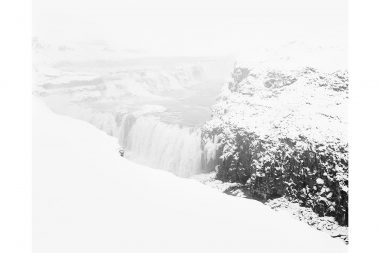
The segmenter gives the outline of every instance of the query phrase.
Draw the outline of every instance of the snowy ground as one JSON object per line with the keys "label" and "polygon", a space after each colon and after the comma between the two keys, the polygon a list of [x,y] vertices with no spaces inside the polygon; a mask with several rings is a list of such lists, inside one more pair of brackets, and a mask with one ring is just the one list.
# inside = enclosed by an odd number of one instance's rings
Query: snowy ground
{"label": "snowy ground", "polygon": [[128,161],[118,156],[116,139],[110,137],[89,124],[63,116],[54,115],[40,101],[34,101],[33,117],[33,250],[38,253],[83,252],[237,252],[346,252],[348,247],[344,243],[331,238],[326,234],[318,232],[280,212],[276,213],[261,204],[254,201],[225,195],[194,180],[179,178],[165,171],[154,170]]}

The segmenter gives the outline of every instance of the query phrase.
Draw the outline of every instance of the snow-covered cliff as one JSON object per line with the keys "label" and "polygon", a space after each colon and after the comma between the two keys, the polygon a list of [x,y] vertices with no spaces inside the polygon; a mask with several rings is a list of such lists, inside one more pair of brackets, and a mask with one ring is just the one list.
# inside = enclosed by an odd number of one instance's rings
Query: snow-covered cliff
{"label": "snow-covered cliff", "polygon": [[340,224],[348,224],[348,147],[346,135],[347,119],[348,81],[347,71],[322,72],[310,67],[294,69],[264,67],[262,66],[243,66],[235,66],[231,80],[224,87],[219,100],[212,110],[213,118],[204,125],[202,134],[204,146],[211,145],[217,148],[215,161],[218,178],[224,181],[239,182],[249,187],[252,196],[263,199],[285,196],[289,199],[297,201],[302,205],[310,207],[321,216],[334,216]]}

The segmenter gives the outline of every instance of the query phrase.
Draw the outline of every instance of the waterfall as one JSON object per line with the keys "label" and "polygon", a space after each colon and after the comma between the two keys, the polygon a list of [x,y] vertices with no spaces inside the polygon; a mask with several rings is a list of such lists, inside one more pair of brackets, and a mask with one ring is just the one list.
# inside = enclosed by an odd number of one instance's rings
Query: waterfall
{"label": "waterfall", "polygon": [[[59,70],[56,74],[51,75],[42,71],[40,79],[37,84],[38,92],[55,112],[79,119],[84,120],[110,135],[117,138],[120,146],[125,150],[121,153],[131,159],[155,168],[169,171],[179,176],[187,177],[196,174],[213,170],[217,164],[215,160],[217,146],[213,140],[203,140],[201,136],[201,129],[188,126],[199,125],[209,117],[209,108],[215,100],[220,91],[221,86],[229,77],[229,71],[232,66],[232,59],[228,58],[180,58],[171,59],[163,58],[139,59],[102,66],[100,63],[94,62],[72,66],[66,71]],[[165,120],[173,122],[181,122],[185,127],[163,122],[149,115],[157,114],[164,111],[168,111]]]}
{"label": "waterfall", "polygon": [[166,124],[151,116],[145,116],[134,119],[130,116],[125,116],[122,122],[119,133],[119,143],[128,153],[130,159],[135,159],[142,163],[152,167],[169,171],[179,176],[186,177],[202,172],[202,161],[203,151],[201,145],[201,137],[199,129],[192,129],[175,125]]}
{"label": "waterfall", "polygon": [[215,161],[217,145],[213,140],[207,140],[207,142],[202,144],[201,135],[201,130],[187,127],[182,127],[172,124],[164,123],[152,116],[146,116],[143,114],[137,117],[136,113],[128,114],[120,112],[116,113],[104,112],[97,112],[88,108],[84,108],[74,105],[68,105],[62,110],[59,108],[54,108],[56,112],[86,121],[109,135],[117,138],[119,144],[124,150],[128,158],[157,169],[167,170],[181,177],[187,177],[204,172],[208,172],[214,169],[216,164]]}

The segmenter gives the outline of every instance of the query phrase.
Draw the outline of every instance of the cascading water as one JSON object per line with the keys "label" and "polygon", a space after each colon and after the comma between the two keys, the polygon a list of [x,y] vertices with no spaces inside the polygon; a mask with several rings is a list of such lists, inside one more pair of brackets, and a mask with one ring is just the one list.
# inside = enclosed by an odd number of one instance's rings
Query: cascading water
{"label": "cascading water", "polygon": [[134,120],[132,116],[125,116],[120,127],[119,136],[119,144],[128,152],[131,159],[135,159],[152,167],[169,171],[179,176],[186,177],[202,172],[202,164],[203,150],[201,144],[201,134],[199,129],[193,129],[166,124],[151,116],[144,116]]}
{"label": "cascading water", "polygon": [[166,59],[158,59],[132,60],[104,67],[96,65],[70,65],[57,70],[58,75],[41,75],[38,92],[55,112],[86,121],[114,137],[118,138],[119,144],[128,158],[158,169],[169,171],[179,176],[186,177],[214,169],[217,145],[213,140],[202,140],[200,127],[210,116],[210,108],[216,100],[222,85],[229,76],[229,72],[233,62],[227,59],[196,58],[192,59],[179,58],[170,60]]}

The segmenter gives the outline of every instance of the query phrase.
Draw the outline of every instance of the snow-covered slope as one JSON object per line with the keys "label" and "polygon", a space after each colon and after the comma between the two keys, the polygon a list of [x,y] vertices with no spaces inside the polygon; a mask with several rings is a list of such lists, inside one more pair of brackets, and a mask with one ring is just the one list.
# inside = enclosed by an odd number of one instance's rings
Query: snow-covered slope
{"label": "snow-covered slope", "polygon": [[243,252],[346,252],[347,247],[341,242],[331,239],[328,235],[316,232],[306,225],[298,222],[283,214],[274,212],[258,202],[224,195],[193,180],[179,178],[167,172],[138,165],[120,157],[116,149],[116,139],[110,137],[89,124],[63,116],[54,115],[40,101],[34,101],[33,117],[33,250],[38,253],[83,252]]}

